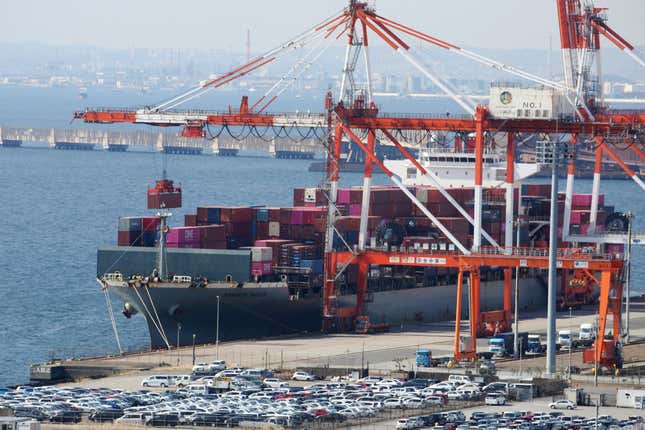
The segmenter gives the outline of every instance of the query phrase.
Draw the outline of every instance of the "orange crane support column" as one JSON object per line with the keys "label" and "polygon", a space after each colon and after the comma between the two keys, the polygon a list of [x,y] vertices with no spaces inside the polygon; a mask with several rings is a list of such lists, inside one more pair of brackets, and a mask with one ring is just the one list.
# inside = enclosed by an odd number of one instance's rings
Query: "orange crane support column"
{"label": "orange crane support column", "polygon": [[478,335],[480,331],[480,272],[479,266],[470,271],[470,291],[471,311],[470,318],[472,342],[471,350],[476,352],[476,344]]}
{"label": "orange crane support column", "polygon": [[606,270],[601,272],[599,306],[599,326],[597,336],[595,343],[595,357],[596,363],[601,363],[602,355],[604,348],[604,335],[606,327],[611,285],[611,281],[612,275],[610,271]]}
{"label": "orange crane support column", "polygon": [[462,309],[461,309],[463,293],[463,269],[459,267],[457,282],[457,296],[456,301],[455,324],[455,330],[454,345],[453,356],[455,361],[461,360],[460,339],[460,329],[461,315]]}

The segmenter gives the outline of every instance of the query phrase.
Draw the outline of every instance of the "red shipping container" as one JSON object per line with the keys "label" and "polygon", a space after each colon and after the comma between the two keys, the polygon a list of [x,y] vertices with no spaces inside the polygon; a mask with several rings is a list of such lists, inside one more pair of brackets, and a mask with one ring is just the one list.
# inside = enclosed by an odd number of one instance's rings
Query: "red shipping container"
{"label": "red shipping container", "polygon": [[122,231],[118,231],[117,244],[119,246],[140,246],[141,240],[141,236],[142,236],[141,232]]}
{"label": "red shipping container", "polygon": [[280,210],[280,214],[279,221],[281,225],[287,225],[291,224],[291,214],[293,210],[293,208],[281,208]]}
{"label": "red shipping container", "polygon": [[250,237],[252,234],[252,226],[250,221],[248,222],[239,222],[235,223],[231,222],[224,224],[226,235],[232,237]]}
{"label": "red shipping container", "polygon": [[197,215],[195,214],[186,214],[184,217],[184,226],[197,226],[198,224]]}
{"label": "red shipping container", "polygon": [[227,244],[226,240],[222,241],[204,242],[202,242],[201,247],[204,249],[227,249]]}
{"label": "red shipping container", "polygon": [[155,231],[158,227],[160,223],[160,217],[143,217],[142,219],[143,231]]}
{"label": "red shipping container", "polygon": [[202,242],[226,241],[226,233],[225,226],[221,225],[209,225],[200,227],[200,237]]}
{"label": "red shipping container", "polygon": [[293,191],[293,205],[296,206],[303,206],[305,201],[305,189],[303,188],[294,188]]}
{"label": "red shipping container", "polygon": [[350,191],[350,198],[348,203],[351,204],[360,204],[362,201],[362,189],[360,188],[351,188]]}
{"label": "red shipping container", "polygon": [[272,222],[280,222],[280,217],[281,209],[279,208],[268,208],[269,217],[269,221]]}
{"label": "red shipping container", "polygon": [[256,239],[261,239],[268,238],[269,236],[269,222],[262,222],[258,221],[257,223],[256,221],[256,230],[255,228],[256,234]]}
{"label": "red shipping container", "polygon": [[253,219],[253,209],[250,207],[222,207],[220,214],[221,221],[223,224],[228,223],[238,223],[251,222]]}

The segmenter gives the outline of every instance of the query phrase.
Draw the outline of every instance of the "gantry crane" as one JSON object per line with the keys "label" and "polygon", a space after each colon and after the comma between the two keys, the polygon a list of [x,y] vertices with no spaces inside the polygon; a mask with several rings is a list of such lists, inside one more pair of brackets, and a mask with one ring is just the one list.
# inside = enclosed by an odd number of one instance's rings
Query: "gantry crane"
{"label": "gantry crane", "polygon": [[[564,83],[543,78],[468,50],[380,15],[365,2],[350,0],[348,7],[274,49],[219,77],[206,81],[186,92],[156,105],[137,110],[91,109],[75,113],[74,117],[90,123],[113,123],[124,122],[164,126],[182,126],[182,136],[203,137],[208,126],[284,128],[288,127],[326,129],[328,214],[325,254],[325,282],[323,290],[323,325],[325,329],[345,325],[365,314],[369,264],[458,267],[457,303],[454,356],[458,359],[476,357],[476,338],[482,331],[482,322],[495,322],[508,325],[510,321],[512,268],[521,267],[546,268],[549,262],[544,249],[521,249],[513,247],[513,220],[514,154],[517,135],[524,133],[569,136],[572,145],[592,144],[597,155],[591,209],[594,224],[598,206],[601,154],[607,153],[645,190],[645,184],[617,156],[610,146],[617,139],[629,142],[633,150],[645,161],[645,153],[636,145],[645,124],[645,111],[617,111],[604,106],[597,84],[602,74],[599,65],[594,79],[590,66],[594,59],[599,64],[599,35],[604,36],[645,66],[631,45],[608,26],[601,10],[588,0],[557,0],[565,69]],[[571,115],[565,118],[498,118],[485,106],[477,105],[424,63],[405,37],[436,47],[559,92],[570,107]],[[367,226],[372,170],[374,165],[381,169],[437,227],[452,243],[454,252],[411,253],[378,250],[367,248]],[[411,117],[381,114],[373,99],[369,37],[377,36],[445,93],[466,112],[466,116],[426,115]],[[474,212],[473,217],[442,188],[433,172],[425,169],[395,138],[393,130],[431,130],[475,134]],[[348,38],[337,102],[327,93],[324,114],[268,113],[267,108],[320,57],[333,41],[343,37]],[[608,315],[612,313],[615,342],[620,334],[622,287],[620,276],[623,264],[621,258],[574,246],[557,251],[557,264],[561,272],[585,270],[586,278],[600,285],[599,334],[592,356],[600,363],[608,347],[603,340]],[[377,131],[381,132],[422,175],[428,178],[474,228],[473,247],[468,249],[428,210],[376,156],[374,150]],[[336,253],[332,247],[339,175],[340,152],[343,136],[347,136],[366,153],[358,249]],[[178,106],[214,89],[227,84],[272,63],[287,53],[306,48],[305,54],[277,83],[251,105],[245,96],[239,108],[216,112],[175,110]],[[504,244],[498,244],[482,228],[482,176],[484,147],[494,134],[506,133],[507,170],[506,181],[506,232]],[[479,307],[479,271],[486,266],[504,267],[504,310],[482,313]],[[358,265],[357,301],[353,307],[337,307],[335,299],[337,292],[336,279],[349,265]],[[460,347],[461,296],[465,274],[470,277],[470,301],[471,343]],[[573,241],[568,229],[574,173],[572,159],[568,168],[564,238]],[[359,84],[356,75],[363,52],[365,85]],[[365,131],[366,141],[358,137],[356,130]],[[576,237],[574,242],[589,243],[584,237]],[[482,246],[482,239],[492,246]]]}

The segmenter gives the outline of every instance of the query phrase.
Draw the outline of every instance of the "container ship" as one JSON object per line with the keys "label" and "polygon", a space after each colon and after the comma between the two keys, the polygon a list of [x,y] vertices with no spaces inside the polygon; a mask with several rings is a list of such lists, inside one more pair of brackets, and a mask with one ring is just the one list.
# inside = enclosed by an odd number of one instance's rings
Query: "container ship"
{"label": "container ship", "polygon": [[[182,225],[176,225],[167,210],[181,206],[181,189],[164,179],[148,191],[148,208],[160,210],[155,216],[122,217],[118,220],[118,245],[98,248],[97,277],[104,288],[121,297],[125,317],[143,316],[148,324],[151,349],[238,339],[248,339],[320,331],[322,323],[323,253],[328,210],[327,192],[320,188],[296,188],[293,192],[293,207],[252,206],[240,207],[205,205],[184,216]],[[365,314],[373,324],[386,325],[455,319],[457,269],[435,267],[371,266],[369,272]],[[372,186],[371,190],[368,225],[370,247],[446,252],[453,246],[398,187]],[[523,184],[514,189],[516,201],[522,202],[516,209],[516,231],[510,232],[519,246],[548,247],[550,200],[550,184]],[[470,225],[436,188],[417,182],[404,162],[391,160],[388,165],[401,176],[409,190],[466,246],[471,246],[473,233]],[[474,190],[466,185],[472,176],[472,153],[440,154],[421,153],[420,160],[433,168],[452,197],[472,214]],[[490,155],[484,181],[483,228],[500,244],[505,237],[505,189],[500,187],[504,162]],[[335,221],[334,249],[354,248],[358,241],[363,188],[353,187],[338,190],[336,205],[340,214]],[[547,294],[546,273],[531,268],[519,271],[520,307],[526,309],[545,306]],[[503,271],[492,268],[481,273],[481,307],[483,311],[502,308],[503,303]],[[583,234],[589,229],[591,194],[574,194],[570,221],[571,233]],[[626,229],[626,221],[613,207],[605,205],[602,194],[597,215],[597,228]],[[356,303],[356,274],[350,266],[340,277],[338,305]],[[515,178],[519,181],[536,173],[535,165],[517,163]],[[557,203],[561,221],[564,211],[564,194],[560,194]],[[586,291],[584,301],[594,300],[592,292]],[[612,245],[611,252],[621,252],[620,245]],[[466,293],[462,309],[468,309]]]}

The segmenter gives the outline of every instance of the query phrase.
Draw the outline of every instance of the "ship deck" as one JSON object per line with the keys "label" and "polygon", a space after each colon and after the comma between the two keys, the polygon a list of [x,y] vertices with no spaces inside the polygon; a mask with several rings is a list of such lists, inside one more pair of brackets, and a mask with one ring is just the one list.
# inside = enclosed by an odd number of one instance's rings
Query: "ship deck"
{"label": "ship deck", "polygon": [[[274,369],[317,368],[327,366],[340,369],[359,369],[362,364],[368,366],[371,373],[387,373],[398,370],[414,370],[414,355],[418,348],[430,348],[435,357],[450,356],[452,352],[454,327],[453,323],[447,322],[423,323],[394,327],[387,333],[369,335],[347,334],[316,335],[227,342],[219,345],[219,359],[225,359],[230,366],[263,367]],[[119,356],[69,360],[55,364],[66,368],[70,374],[79,375],[78,382],[70,383],[90,387],[109,387],[125,389],[139,389],[142,378],[151,373],[187,374],[193,363],[192,346],[176,350],[150,351]],[[632,301],[631,322],[631,344],[624,346],[625,366],[636,365],[644,360],[645,354],[645,297]],[[558,314],[557,329],[570,329],[577,333],[580,324],[593,322],[596,307],[590,306],[573,312],[571,319],[566,311]],[[545,339],[546,310],[522,313],[519,330],[539,334]],[[498,370],[515,373],[521,365],[525,372],[529,368],[534,376],[543,368],[546,360],[542,357],[522,359],[522,364],[511,359],[498,362]],[[195,362],[207,362],[215,360],[218,356],[217,346],[213,345],[198,345],[195,350]],[[569,365],[569,352],[560,352],[557,357],[557,367],[560,372]],[[571,353],[572,363],[583,369],[591,367],[582,363],[582,351]],[[479,351],[486,351],[487,339],[478,339]],[[468,321],[463,320],[461,325],[466,326]]]}

